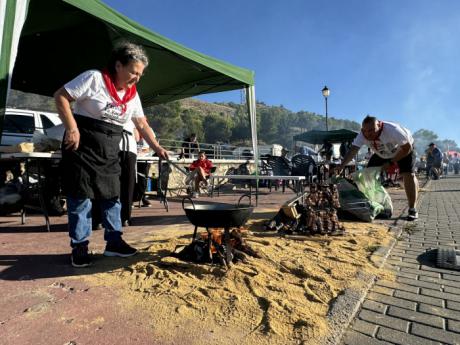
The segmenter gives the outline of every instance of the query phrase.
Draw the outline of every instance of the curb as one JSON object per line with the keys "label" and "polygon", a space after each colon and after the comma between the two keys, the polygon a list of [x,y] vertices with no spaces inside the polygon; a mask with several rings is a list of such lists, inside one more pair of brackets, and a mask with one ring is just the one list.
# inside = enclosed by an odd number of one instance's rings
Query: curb
{"label": "curb", "polygon": [[[373,286],[376,281],[376,276],[359,272],[357,277],[357,281],[362,282],[362,289],[348,288],[343,291],[336,299],[330,307],[327,316],[330,327],[330,331],[329,335],[323,338],[320,344],[329,345],[335,345],[339,344],[348,328],[356,316],[369,291]],[[389,227],[389,231],[393,234],[394,238],[390,242],[389,246],[381,246],[371,255],[370,260],[377,268],[382,268],[391,252],[398,240],[402,235],[406,224],[412,224],[415,222],[410,222],[402,219],[401,216],[407,211],[408,207],[402,210],[400,215],[395,221],[393,225]],[[427,180],[421,188],[429,188],[431,180]],[[425,195],[425,191],[419,195],[418,203],[419,205]]]}
{"label": "curb", "polygon": [[331,306],[328,312],[327,317],[330,327],[330,333],[320,341],[320,344],[331,345],[339,344],[345,332],[359,310],[368,292],[375,282],[376,277],[372,275],[359,272],[356,280],[362,283],[361,289],[351,288],[345,289],[341,295],[339,295]]}

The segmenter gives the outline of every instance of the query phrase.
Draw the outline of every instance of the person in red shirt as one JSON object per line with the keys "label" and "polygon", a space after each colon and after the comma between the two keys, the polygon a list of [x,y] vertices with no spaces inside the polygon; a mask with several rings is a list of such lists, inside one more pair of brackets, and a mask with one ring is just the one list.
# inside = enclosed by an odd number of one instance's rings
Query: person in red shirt
{"label": "person in red shirt", "polygon": [[197,197],[199,192],[199,186],[200,182],[204,182],[206,185],[208,184],[207,179],[211,172],[213,165],[211,161],[207,159],[204,151],[200,151],[199,154],[198,159],[191,163],[189,169],[194,173],[195,185],[195,191],[193,195],[195,197]]}

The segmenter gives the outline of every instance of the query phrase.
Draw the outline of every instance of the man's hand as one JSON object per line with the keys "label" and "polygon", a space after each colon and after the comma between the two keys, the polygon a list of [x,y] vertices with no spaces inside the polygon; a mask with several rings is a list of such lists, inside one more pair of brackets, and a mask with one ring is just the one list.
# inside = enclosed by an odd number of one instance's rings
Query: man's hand
{"label": "man's hand", "polygon": [[78,128],[75,128],[70,130],[66,130],[65,135],[64,141],[65,149],[74,151],[78,149],[79,145],[80,138],[80,134]]}
{"label": "man's hand", "polygon": [[168,153],[163,147],[159,146],[155,151],[160,158],[165,160],[169,160],[169,157]]}

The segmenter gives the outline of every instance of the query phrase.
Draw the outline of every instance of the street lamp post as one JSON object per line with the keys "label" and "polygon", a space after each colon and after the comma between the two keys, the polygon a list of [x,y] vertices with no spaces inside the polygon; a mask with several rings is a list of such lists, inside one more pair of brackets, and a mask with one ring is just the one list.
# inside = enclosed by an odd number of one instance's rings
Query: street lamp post
{"label": "street lamp post", "polygon": [[328,112],[327,101],[328,97],[330,94],[330,90],[329,90],[326,85],[322,90],[322,95],[324,96],[325,100],[326,119],[326,131],[328,131]]}

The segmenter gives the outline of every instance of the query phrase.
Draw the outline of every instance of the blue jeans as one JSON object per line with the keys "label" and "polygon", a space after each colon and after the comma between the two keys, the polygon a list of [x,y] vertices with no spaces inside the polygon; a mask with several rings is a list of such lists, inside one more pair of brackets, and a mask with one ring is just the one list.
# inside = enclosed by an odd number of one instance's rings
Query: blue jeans
{"label": "blue jeans", "polygon": [[[71,246],[73,247],[77,244],[83,243],[85,244],[89,243],[89,238],[92,232],[92,219],[91,212],[92,204],[90,199],[80,199],[71,197],[67,197],[67,203],[68,215],[69,235],[71,239]],[[116,241],[121,239],[122,231],[121,216],[120,218],[121,205],[119,199],[99,200],[100,204],[102,216],[102,223],[105,230],[104,235],[104,239],[107,241]]]}

